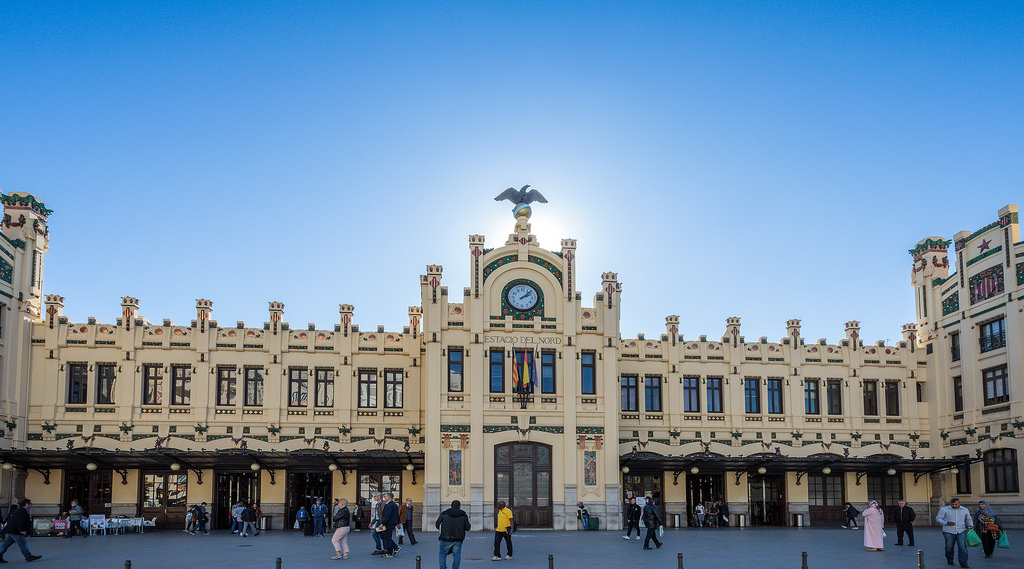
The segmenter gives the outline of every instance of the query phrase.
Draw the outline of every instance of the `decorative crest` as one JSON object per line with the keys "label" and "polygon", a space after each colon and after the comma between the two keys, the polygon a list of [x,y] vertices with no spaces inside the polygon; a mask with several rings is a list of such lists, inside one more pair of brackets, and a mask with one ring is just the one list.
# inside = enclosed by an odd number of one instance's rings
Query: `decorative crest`
{"label": "decorative crest", "polygon": [[511,186],[494,198],[497,201],[509,200],[514,204],[513,213],[516,217],[522,216],[529,217],[532,212],[529,204],[534,202],[543,203],[548,203],[545,197],[536,189],[528,190],[530,185],[524,185],[521,189],[517,190]]}

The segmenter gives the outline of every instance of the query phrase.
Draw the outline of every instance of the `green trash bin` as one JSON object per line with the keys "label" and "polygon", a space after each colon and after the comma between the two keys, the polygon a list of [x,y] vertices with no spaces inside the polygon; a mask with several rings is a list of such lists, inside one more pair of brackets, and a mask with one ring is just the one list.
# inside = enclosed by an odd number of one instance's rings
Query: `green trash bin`
{"label": "green trash bin", "polygon": [[595,531],[599,530],[599,518],[595,516],[590,516],[588,520],[588,530]]}

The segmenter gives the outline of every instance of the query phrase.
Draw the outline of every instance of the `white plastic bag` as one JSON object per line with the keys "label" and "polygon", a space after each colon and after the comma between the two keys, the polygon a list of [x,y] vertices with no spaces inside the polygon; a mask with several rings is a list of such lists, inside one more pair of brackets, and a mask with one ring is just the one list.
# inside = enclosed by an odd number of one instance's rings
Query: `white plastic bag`
{"label": "white plastic bag", "polygon": [[406,535],[402,526],[399,526],[397,529],[397,536],[399,537],[403,537]]}
{"label": "white plastic bag", "polygon": [[662,537],[664,534],[664,526],[659,526],[658,530],[659,532],[659,537]]}

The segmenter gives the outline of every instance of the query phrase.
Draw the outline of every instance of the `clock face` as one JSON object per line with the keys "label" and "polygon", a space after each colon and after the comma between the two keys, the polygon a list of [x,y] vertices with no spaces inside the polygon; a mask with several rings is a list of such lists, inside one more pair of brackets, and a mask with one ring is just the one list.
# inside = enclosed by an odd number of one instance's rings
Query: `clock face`
{"label": "clock face", "polygon": [[506,294],[506,299],[509,305],[514,308],[521,311],[526,311],[535,307],[539,301],[539,295],[536,289],[532,286],[525,284],[517,284],[509,289]]}

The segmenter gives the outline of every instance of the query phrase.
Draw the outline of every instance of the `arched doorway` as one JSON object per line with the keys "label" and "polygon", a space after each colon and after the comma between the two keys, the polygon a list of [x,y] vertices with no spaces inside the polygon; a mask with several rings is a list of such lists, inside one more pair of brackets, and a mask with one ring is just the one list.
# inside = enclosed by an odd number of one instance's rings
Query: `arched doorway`
{"label": "arched doorway", "polygon": [[505,501],[513,511],[517,526],[523,528],[553,528],[552,493],[552,467],[551,446],[537,443],[507,443],[495,446],[495,504],[499,501]]}

